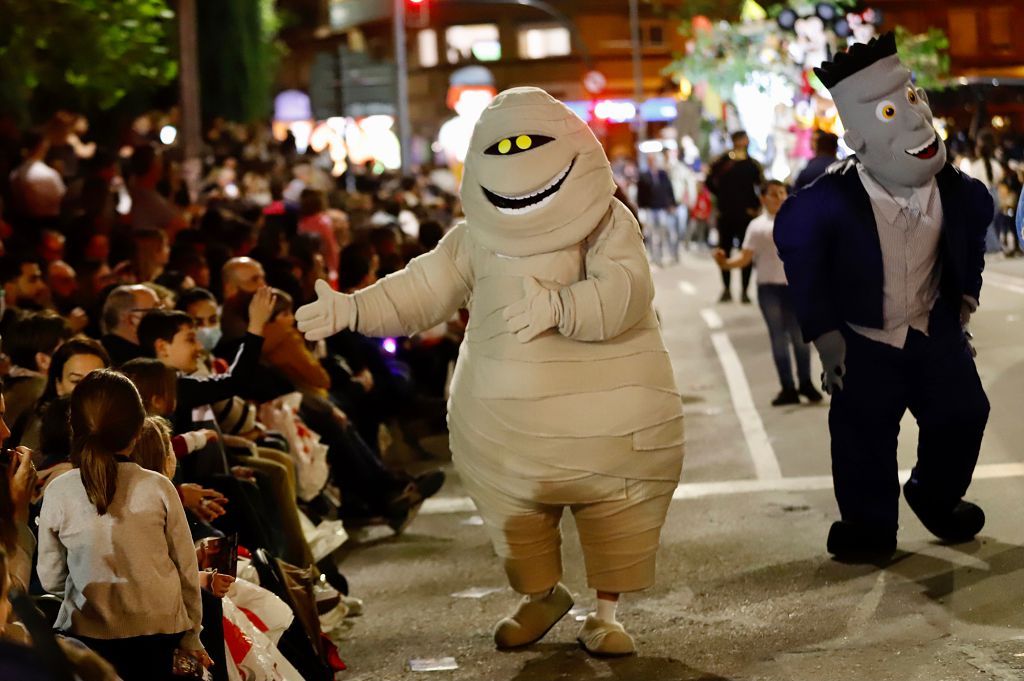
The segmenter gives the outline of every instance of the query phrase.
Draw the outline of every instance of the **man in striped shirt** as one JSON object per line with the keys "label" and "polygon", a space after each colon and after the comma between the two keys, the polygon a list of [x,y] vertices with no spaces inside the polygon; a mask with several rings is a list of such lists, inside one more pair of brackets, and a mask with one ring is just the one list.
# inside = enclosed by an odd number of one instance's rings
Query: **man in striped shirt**
{"label": "man in striped shirt", "polygon": [[841,519],[831,527],[827,548],[839,560],[872,562],[890,557],[896,548],[899,488],[896,451],[901,419],[908,408],[919,424],[918,460],[903,491],[912,510],[932,533],[948,543],[972,540],[986,520],[981,508],[963,499],[972,478],[990,408],[976,369],[966,325],[979,304],[985,233],[994,210],[986,188],[946,163],[945,149],[934,129],[925,93],[912,84],[910,72],[900,63],[892,33],[864,45],[856,45],[815,71],[834,97],[846,130],[844,140],[857,154],[788,200],[779,212],[774,233],[806,341],[813,341],[822,359],[824,387],[832,396],[829,418],[834,484]]}

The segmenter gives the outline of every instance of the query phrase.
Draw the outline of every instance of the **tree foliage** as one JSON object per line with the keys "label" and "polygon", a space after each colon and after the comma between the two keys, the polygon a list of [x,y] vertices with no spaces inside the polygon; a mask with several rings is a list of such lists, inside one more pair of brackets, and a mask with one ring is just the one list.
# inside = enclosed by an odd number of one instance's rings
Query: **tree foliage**
{"label": "tree foliage", "polygon": [[1,0],[0,5],[0,110],[8,111],[25,120],[44,117],[59,107],[88,112],[112,109],[128,95],[157,89],[173,81],[177,74],[178,62],[171,46],[174,15],[166,0]]}
{"label": "tree foliage", "polygon": [[218,117],[240,122],[250,122],[267,116],[270,112],[273,81],[276,65],[283,51],[281,44],[275,40],[279,27],[279,20],[274,8],[274,0],[218,0],[214,2],[200,0],[197,4],[198,17],[199,57],[203,116],[207,119]]}
{"label": "tree foliage", "polygon": [[[801,77],[801,68],[786,56],[786,44],[797,36],[784,32],[772,18],[761,21],[726,21],[704,22],[698,31],[692,22],[684,22],[679,29],[688,39],[688,51],[665,69],[668,74],[684,76],[694,83],[705,82],[720,93],[731,93],[735,85],[752,83],[755,73],[779,73],[795,82]],[[914,34],[899,26],[896,31],[900,59],[914,73],[917,84],[928,89],[943,88],[949,72],[948,39],[940,29],[933,28],[922,34]],[[789,0],[768,6],[769,16],[776,17],[783,8],[793,8],[803,15],[813,13],[814,4],[803,0]],[[834,4],[852,8],[856,0],[833,0]],[[840,50],[845,48],[845,40],[836,38]]]}

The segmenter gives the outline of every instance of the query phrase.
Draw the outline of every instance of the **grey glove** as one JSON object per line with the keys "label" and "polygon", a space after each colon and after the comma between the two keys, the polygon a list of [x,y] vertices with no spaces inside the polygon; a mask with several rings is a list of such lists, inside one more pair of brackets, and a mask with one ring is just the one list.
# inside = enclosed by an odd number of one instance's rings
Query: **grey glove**
{"label": "grey glove", "polygon": [[843,378],[846,373],[845,361],[846,353],[846,343],[840,331],[836,330],[825,333],[813,342],[818,353],[823,367],[822,382],[822,387],[825,392],[830,395],[843,388]]}

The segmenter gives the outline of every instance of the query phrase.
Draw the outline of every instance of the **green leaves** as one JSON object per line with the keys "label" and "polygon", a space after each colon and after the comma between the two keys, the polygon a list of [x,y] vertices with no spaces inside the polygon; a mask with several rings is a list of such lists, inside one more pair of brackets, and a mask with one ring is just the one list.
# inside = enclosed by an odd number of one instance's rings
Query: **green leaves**
{"label": "green leaves", "polygon": [[47,115],[55,108],[64,107],[81,111],[110,110],[130,93],[149,92],[172,81],[178,71],[172,51],[174,14],[166,0],[3,0],[0,39],[0,79],[6,86],[0,92],[0,108],[15,112],[24,119]]}

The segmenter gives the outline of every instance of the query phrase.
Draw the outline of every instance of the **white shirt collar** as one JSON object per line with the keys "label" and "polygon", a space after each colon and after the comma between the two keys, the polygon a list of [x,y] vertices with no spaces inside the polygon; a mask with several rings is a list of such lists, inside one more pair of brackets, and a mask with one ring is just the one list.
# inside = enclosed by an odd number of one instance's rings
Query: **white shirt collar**
{"label": "white shirt collar", "polygon": [[858,164],[857,169],[863,185],[871,200],[877,207],[887,221],[894,222],[901,212],[906,209],[924,216],[932,212],[932,200],[937,187],[936,179],[932,178],[929,182],[918,188],[907,198],[893,196],[887,189],[878,182],[862,164]]}

